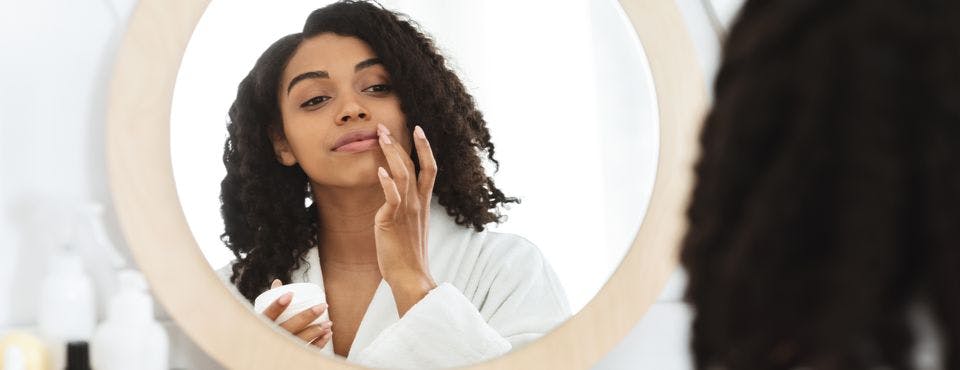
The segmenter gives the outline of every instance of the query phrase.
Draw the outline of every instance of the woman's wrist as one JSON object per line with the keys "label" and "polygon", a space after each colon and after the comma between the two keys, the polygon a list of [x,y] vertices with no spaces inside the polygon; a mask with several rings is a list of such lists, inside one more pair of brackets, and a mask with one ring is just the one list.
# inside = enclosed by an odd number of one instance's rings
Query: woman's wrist
{"label": "woman's wrist", "polygon": [[401,317],[414,305],[422,299],[433,289],[437,287],[437,283],[428,274],[418,274],[414,275],[406,275],[389,279],[385,279],[390,286],[396,302],[399,315]]}

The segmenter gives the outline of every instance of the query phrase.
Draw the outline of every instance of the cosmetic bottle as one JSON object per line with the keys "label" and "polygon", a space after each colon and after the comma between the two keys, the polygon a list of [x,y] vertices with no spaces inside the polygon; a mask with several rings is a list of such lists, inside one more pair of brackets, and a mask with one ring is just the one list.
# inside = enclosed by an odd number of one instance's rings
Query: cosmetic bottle
{"label": "cosmetic bottle", "polygon": [[[324,290],[321,286],[311,283],[291,283],[265,291],[255,298],[254,305],[255,311],[262,313],[271,304],[283,295],[289,292],[293,292],[292,300],[275,321],[277,323],[282,323],[299,313],[321,303],[326,303],[326,295]],[[329,320],[329,312],[325,310],[323,314],[313,321],[310,325],[319,324]],[[320,351],[330,355],[334,355],[332,340]]]}
{"label": "cosmetic bottle", "polygon": [[65,370],[91,370],[89,359],[88,342],[78,341],[67,343],[67,356]]}
{"label": "cosmetic bottle", "polygon": [[98,326],[90,344],[91,356],[93,368],[100,370],[167,370],[169,345],[167,334],[162,326],[154,319],[153,300],[147,293],[147,283],[139,272],[132,270],[123,270],[118,273],[119,291],[110,300],[107,319]]}
{"label": "cosmetic bottle", "polygon": [[92,280],[84,270],[83,262],[71,244],[63,244],[61,251],[53,257],[47,274],[41,283],[37,321],[41,335],[45,340],[51,355],[52,369],[62,369],[65,363],[66,343],[73,341],[88,341],[96,325],[96,316],[95,295]]}
{"label": "cosmetic bottle", "polygon": [[26,332],[15,331],[6,334],[4,337],[0,338],[0,365],[2,365],[2,370],[46,370],[50,368],[49,363],[49,354],[42,340]]}

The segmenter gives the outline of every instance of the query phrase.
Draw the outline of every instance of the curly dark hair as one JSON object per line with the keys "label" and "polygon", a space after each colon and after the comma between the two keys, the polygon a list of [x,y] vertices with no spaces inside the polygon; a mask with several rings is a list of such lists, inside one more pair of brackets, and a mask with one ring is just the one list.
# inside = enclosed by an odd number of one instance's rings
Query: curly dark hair
{"label": "curly dark hair", "polygon": [[917,307],[925,307],[941,329],[944,368],[960,369],[960,133],[960,1],[829,0],[783,1],[749,0],[725,42],[721,66],[714,86],[715,102],[701,134],[702,154],[695,168],[696,182],[688,212],[689,225],[680,258],[690,277],[685,298],[694,308],[691,345],[696,368],[761,369],[813,368],[820,369],[911,368],[913,338],[911,321]]}
{"label": "curly dark hair", "polygon": [[[499,168],[486,124],[473,99],[455,73],[449,69],[431,39],[404,15],[387,10],[377,4],[364,1],[341,1],[316,10],[308,16],[302,32],[283,37],[268,48],[239,85],[237,96],[229,111],[228,138],[225,143],[223,159],[227,173],[221,184],[221,211],[225,226],[221,239],[236,257],[230,280],[247,299],[252,300],[269,286],[274,277],[289,282],[291,272],[301,265],[306,251],[318,245],[318,216],[315,204],[305,205],[312,195],[308,187],[308,178],[299,165],[287,167],[277,161],[270,136],[282,130],[277,92],[283,70],[303,39],[324,33],[357,37],[369,45],[389,74],[411,133],[415,124],[420,124],[430,141],[438,167],[434,189],[438,201],[457,224],[482,231],[485,225],[502,219],[500,207],[520,200],[504,195],[484,169],[484,156]],[[419,173],[419,162],[414,151],[415,170]]]}

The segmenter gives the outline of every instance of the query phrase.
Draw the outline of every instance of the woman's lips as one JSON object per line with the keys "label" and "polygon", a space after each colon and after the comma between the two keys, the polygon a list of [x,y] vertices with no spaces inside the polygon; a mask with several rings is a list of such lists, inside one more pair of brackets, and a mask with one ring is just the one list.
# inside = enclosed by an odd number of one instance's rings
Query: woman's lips
{"label": "woman's lips", "polygon": [[338,147],[333,151],[340,152],[346,152],[353,153],[365,151],[378,147],[378,140],[375,138],[371,139],[367,139],[359,141],[355,141]]}
{"label": "woman's lips", "polygon": [[362,131],[355,131],[342,135],[333,145],[333,151],[342,152],[358,152],[368,150],[378,146],[378,135],[376,130],[364,130]]}

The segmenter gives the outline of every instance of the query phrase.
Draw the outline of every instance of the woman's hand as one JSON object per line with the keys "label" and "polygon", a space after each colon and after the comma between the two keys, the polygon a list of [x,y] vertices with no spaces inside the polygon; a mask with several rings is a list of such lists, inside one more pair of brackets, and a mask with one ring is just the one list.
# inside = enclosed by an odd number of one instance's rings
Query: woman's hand
{"label": "woman's hand", "polygon": [[383,277],[392,288],[400,316],[421,299],[436,285],[429,271],[427,247],[428,224],[430,205],[437,167],[430,145],[421,128],[416,125],[413,139],[420,163],[419,178],[415,173],[415,168],[410,155],[406,153],[384,125],[380,124],[378,128],[379,143],[389,165],[389,173],[382,166],[378,170],[380,182],[385,196],[385,202],[375,215],[375,239],[380,270]]}
{"label": "woman's hand", "polygon": [[[309,325],[326,311],[327,305],[323,303],[302,311],[279,325],[284,329],[295,335],[309,344],[322,349],[329,342],[332,337],[332,321],[326,321],[319,324]],[[272,321],[275,321],[291,302],[292,298],[293,292],[288,292],[280,297],[264,310],[262,313]],[[271,285],[271,289],[282,286],[282,282],[276,278]]]}

